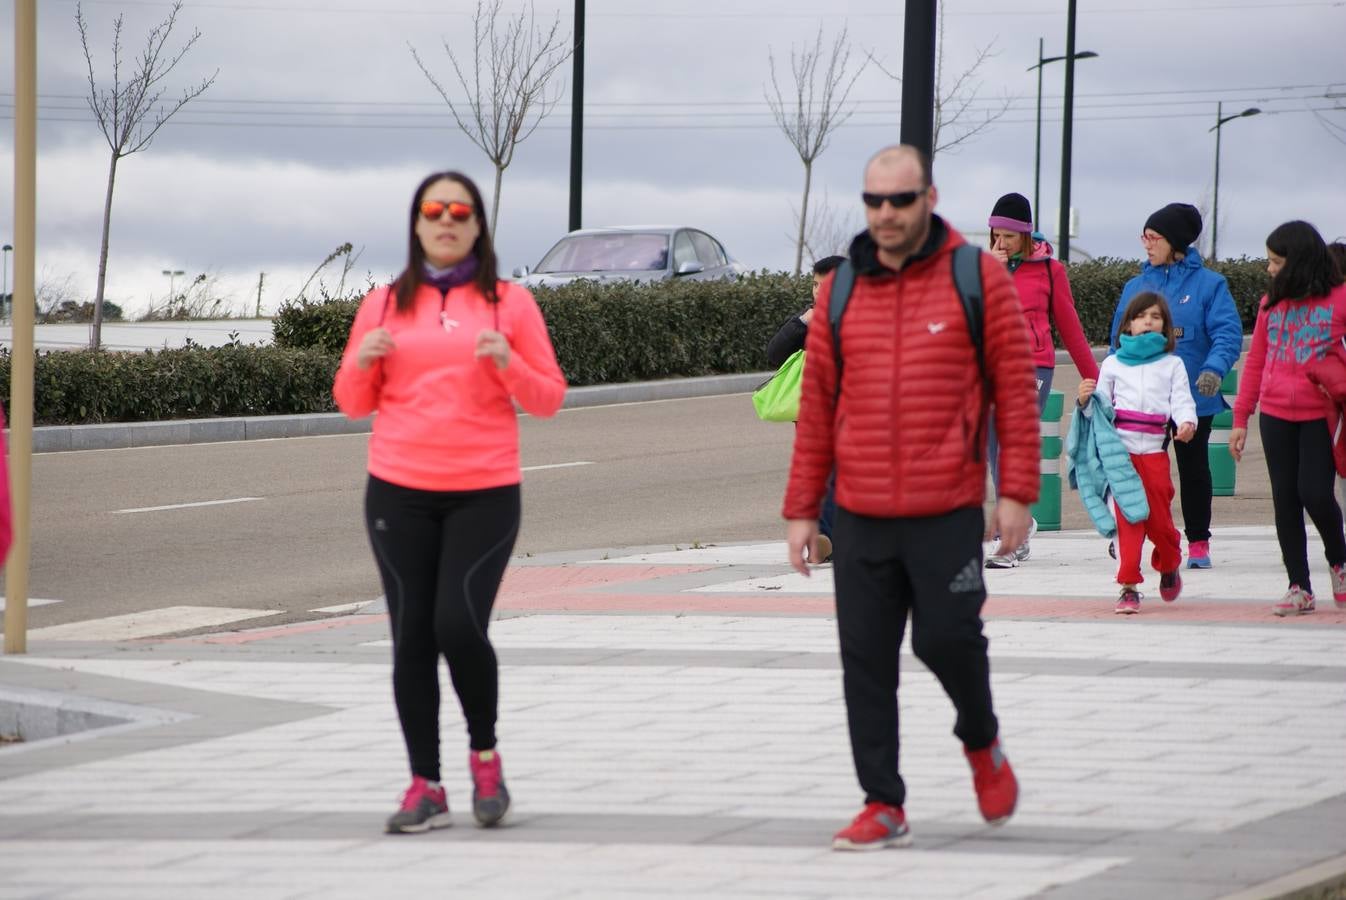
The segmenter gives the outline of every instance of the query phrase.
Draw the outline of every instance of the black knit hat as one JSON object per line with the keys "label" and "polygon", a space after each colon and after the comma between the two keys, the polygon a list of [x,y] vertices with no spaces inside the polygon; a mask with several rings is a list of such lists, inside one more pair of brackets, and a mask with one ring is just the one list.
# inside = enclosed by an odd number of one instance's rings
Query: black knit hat
{"label": "black knit hat", "polygon": [[1182,203],[1170,203],[1152,214],[1146,221],[1144,227],[1157,233],[1167,240],[1175,253],[1186,253],[1202,230],[1202,221],[1200,213],[1193,205]]}
{"label": "black knit hat", "polygon": [[1008,193],[999,198],[994,206],[988,221],[988,228],[998,228],[1023,233],[1030,233],[1034,230],[1030,201],[1019,193]]}

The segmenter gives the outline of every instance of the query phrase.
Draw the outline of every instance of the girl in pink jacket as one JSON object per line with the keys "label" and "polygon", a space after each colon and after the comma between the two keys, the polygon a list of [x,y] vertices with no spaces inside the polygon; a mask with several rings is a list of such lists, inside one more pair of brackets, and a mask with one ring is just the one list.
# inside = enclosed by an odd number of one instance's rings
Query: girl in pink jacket
{"label": "girl in pink jacket", "polygon": [[[990,232],[990,253],[1007,266],[1012,275],[1032,344],[1039,402],[1038,407],[1041,416],[1051,389],[1057,358],[1051,330],[1055,326],[1082,379],[1098,379],[1099,368],[1080,323],[1064,265],[1053,258],[1051,245],[1034,233],[1030,201],[1020,193],[1009,193],[998,199],[988,220]],[[1028,559],[1031,553],[1026,540],[1019,548],[988,556],[986,563],[987,568],[1011,568]],[[988,461],[998,490],[998,442],[993,419],[988,419]],[[1035,421],[1023,425],[1036,430],[1040,425]],[[1029,534],[1037,531],[1035,520]]]}
{"label": "girl in pink jacket", "polygon": [[495,735],[498,701],[498,665],[486,628],[520,524],[520,471],[516,403],[531,415],[550,416],[561,406],[566,386],[539,309],[527,289],[497,279],[496,259],[479,189],[462,173],[431,174],[417,187],[411,208],[408,263],[392,285],[369,292],[357,313],[333,390],[337,406],[353,419],[376,413],[369,449],[366,525],[385,592],[392,633],[394,698],[409,757],[412,782],[385,828],[389,833],[421,832],[451,824],[446,793],[440,782],[438,660],[445,659],[468,726],[474,817],[481,826],[497,825],[510,807]]}
{"label": "girl in pink jacket", "polygon": [[1248,419],[1260,405],[1260,433],[1271,484],[1276,530],[1289,583],[1288,591],[1271,609],[1277,617],[1314,612],[1315,600],[1310,580],[1304,514],[1310,517],[1323,540],[1336,607],[1346,611],[1346,545],[1342,515],[1333,493],[1335,470],[1324,395],[1308,378],[1309,365],[1327,355],[1331,343],[1346,332],[1346,291],[1342,275],[1317,230],[1305,221],[1290,221],[1274,229],[1266,240],[1270,286],[1261,302],[1234,409],[1229,449],[1235,460],[1241,460],[1246,443]]}

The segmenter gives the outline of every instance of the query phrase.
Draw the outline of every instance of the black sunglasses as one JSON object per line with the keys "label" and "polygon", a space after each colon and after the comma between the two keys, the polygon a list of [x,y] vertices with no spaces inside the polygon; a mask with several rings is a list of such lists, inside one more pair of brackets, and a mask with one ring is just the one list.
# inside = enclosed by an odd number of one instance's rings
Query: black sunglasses
{"label": "black sunglasses", "polygon": [[911,205],[929,189],[923,188],[915,191],[907,191],[889,194],[882,194],[866,192],[862,192],[862,200],[867,207],[878,210],[886,200],[895,209],[903,208]]}

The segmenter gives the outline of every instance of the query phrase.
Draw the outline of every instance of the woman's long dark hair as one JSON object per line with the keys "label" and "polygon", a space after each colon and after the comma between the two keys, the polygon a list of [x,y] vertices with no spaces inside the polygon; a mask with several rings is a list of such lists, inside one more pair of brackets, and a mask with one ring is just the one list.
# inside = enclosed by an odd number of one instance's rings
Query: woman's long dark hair
{"label": "woman's long dark hair", "polygon": [[1269,251],[1285,259],[1285,264],[1271,280],[1267,293],[1266,308],[1271,307],[1282,301],[1326,296],[1335,287],[1343,283],[1343,276],[1328,251],[1326,243],[1314,226],[1302,220],[1293,220],[1278,226],[1267,237],[1266,246]]}
{"label": "woman's long dark hair", "polygon": [[423,196],[430,186],[440,180],[450,180],[462,186],[470,195],[475,219],[479,227],[479,234],[470,251],[478,263],[475,279],[476,287],[489,302],[497,303],[499,299],[497,292],[497,261],[489,226],[485,219],[483,199],[479,189],[469,177],[457,171],[445,171],[429,175],[417,186],[411,206],[409,224],[408,259],[406,267],[393,283],[397,311],[406,313],[413,308],[415,295],[423,280],[425,253],[415,229]]}

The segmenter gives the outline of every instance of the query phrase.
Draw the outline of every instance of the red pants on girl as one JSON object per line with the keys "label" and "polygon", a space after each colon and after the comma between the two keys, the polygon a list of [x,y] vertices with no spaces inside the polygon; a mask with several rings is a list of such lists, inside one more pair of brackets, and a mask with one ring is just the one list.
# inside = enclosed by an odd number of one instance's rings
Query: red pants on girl
{"label": "red pants on girl", "polygon": [[1114,508],[1118,531],[1117,544],[1119,566],[1116,580],[1120,584],[1139,584],[1144,581],[1141,571],[1141,558],[1144,540],[1148,537],[1154,546],[1151,561],[1155,570],[1161,574],[1177,570],[1182,562],[1180,536],[1173,522],[1171,507],[1175,492],[1170,475],[1170,460],[1166,451],[1146,454],[1131,454],[1130,458],[1143,484],[1149,508],[1149,517],[1145,520],[1134,524],[1127,521],[1114,501]]}

